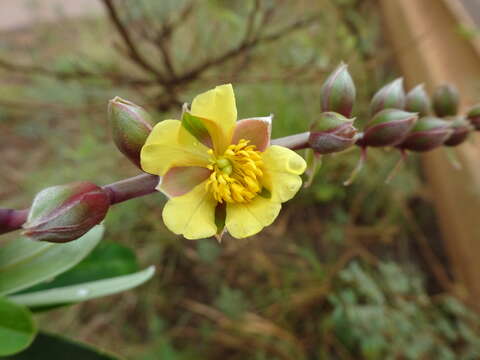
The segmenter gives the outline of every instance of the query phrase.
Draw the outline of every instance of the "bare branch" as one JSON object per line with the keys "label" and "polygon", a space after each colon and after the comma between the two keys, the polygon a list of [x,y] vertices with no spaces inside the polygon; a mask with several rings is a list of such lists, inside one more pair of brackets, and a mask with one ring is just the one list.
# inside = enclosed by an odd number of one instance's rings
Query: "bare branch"
{"label": "bare branch", "polygon": [[214,66],[217,66],[224,63],[229,60],[261,44],[272,42],[288,34],[305,27],[313,23],[318,19],[318,15],[313,15],[313,16],[299,20],[275,32],[260,38],[256,38],[250,41],[241,41],[238,46],[231,49],[216,57],[206,61],[177,78],[179,84],[192,81],[197,78],[200,74]]}
{"label": "bare branch", "polygon": [[147,62],[140,53],[131,37],[131,36],[127,28],[122,21],[114,5],[112,0],[101,0],[106,8],[110,21],[111,21],[120,35],[128,49],[128,54],[131,60],[138,65],[147,71],[155,75],[160,83],[165,83],[164,77],[162,73]]}
{"label": "bare branch", "polygon": [[174,31],[192,14],[196,0],[191,0],[181,9],[176,17],[172,20],[165,22],[162,26],[159,32],[156,36],[154,43],[160,51],[162,58],[163,63],[171,79],[176,79],[176,74],[171,55],[170,40]]}
{"label": "bare branch", "polygon": [[260,8],[260,0],[255,0],[254,6],[252,8],[250,12],[247,20],[246,31],[244,38],[244,41],[247,42],[251,39],[252,34],[254,30],[255,25],[256,15]]}

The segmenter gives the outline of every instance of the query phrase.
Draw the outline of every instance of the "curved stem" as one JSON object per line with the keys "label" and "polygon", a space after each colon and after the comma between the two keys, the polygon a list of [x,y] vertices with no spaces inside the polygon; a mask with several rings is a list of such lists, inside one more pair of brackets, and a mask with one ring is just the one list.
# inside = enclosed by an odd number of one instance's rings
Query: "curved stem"
{"label": "curved stem", "polygon": [[365,164],[367,157],[367,148],[365,147],[361,147],[361,154],[356,166],[352,172],[350,176],[343,184],[345,186],[350,186],[356,178],[358,174],[363,168]]}
{"label": "curved stem", "polygon": [[400,149],[401,156],[400,157],[393,168],[390,172],[385,181],[385,184],[389,184],[391,181],[396,175],[400,169],[403,163],[404,164],[405,163],[407,158],[407,154],[405,149]]}

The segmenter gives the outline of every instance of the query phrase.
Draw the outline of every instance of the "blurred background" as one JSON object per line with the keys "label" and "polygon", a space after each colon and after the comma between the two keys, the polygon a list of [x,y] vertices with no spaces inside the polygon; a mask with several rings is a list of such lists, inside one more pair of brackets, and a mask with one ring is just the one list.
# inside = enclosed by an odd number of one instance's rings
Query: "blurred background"
{"label": "blurred background", "polygon": [[[372,150],[366,168],[350,188],[342,185],[359,157],[358,150],[323,158],[323,166],[313,184],[286,205],[276,222],[256,237],[238,241],[227,236],[221,245],[214,239],[188,241],[171,234],[162,223],[161,212],[165,199],[160,193],[119,204],[108,214],[106,239],[133,248],[142,266],[156,264],[158,274],[144,286],[129,292],[40,315],[40,328],[93,344],[129,359],[240,359],[480,359],[479,279],[471,276],[478,269],[475,247],[464,247],[470,257],[452,256],[452,247],[479,242],[478,227],[457,223],[446,227],[444,220],[460,215],[466,218],[479,216],[474,204],[480,185],[460,171],[456,188],[434,185],[432,168],[421,166],[420,156],[413,155],[389,186],[383,183],[399,156],[395,151]],[[117,151],[109,135],[106,112],[108,100],[117,95],[142,105],[159,120],[179,117],[182,103],[191,101],[195,95],[221,83],[233,83],[236,93],[239,118],[274,114],[273,137],[280,137],[307,130],[311,120],[320,112],[319,92],[324,78],[342,61],[346,62],[357,86],[356,123],[360,129],[368,119],[368,103],[378,87],[404,74],[409,87],[429,79],[418,79],[437,65],[432,39],[446,29],[455,36],[441,39],[445,46],[456,43],[455,58],[462,57],[462,46],[477,49],[479,31],[473,22],[480,17],[477,1],[323,0],[143,0],[25,1],[3,0],[0,6],[0,207],[27,208],[33,196],[44,187],[83,179],[102,185],[140,172]],[[428,4],[420,24],[449,15],[455,22],[431,28],[402,44],[397,35],[418,28],[409,13],[418,3]],[[455,208],[442,201],[445,196],[474,187],[471,205]],[[426,59],[424,72],[408,72],[424,44],[430,44],[434,60]],[[469,76],[469,84],[478,79],[464,67],[449,67],[459,76]],[[469,144],[472,158],[465,171],[478,162],[478,148]],[[450,173],[455,172],[442,154],[437,166]],[[392,30],[392,21],[403,16],[410,21]],[[468,229],[460,240],[452,229],[453,225]],[[479,100],[480,89],[476,84],[467,95]],[[402,2],[406,13],[394,8]],[[444,176],[433,176],[444,185]]]}

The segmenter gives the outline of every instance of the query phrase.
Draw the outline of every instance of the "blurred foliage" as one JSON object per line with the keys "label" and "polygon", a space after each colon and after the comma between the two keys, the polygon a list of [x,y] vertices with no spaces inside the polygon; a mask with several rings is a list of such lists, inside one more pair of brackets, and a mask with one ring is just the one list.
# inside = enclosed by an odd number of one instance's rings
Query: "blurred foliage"
{"label": "blurred foliage", "polygon": [[351,263],[346,269],[339,273],[338,291],[328,297],[333,309],[330,317],[325,322],[325,332],[333,331],[343,346],[355,349],[366,359],[477,359],[480,355],[480,339],[478,335],[479,318],[477,314],[468,310],[452,296],[430,297],[426,291],[420,275],[414,269],[402,270],[396,263],[387,262],[379,264],[375,269],[362,268],[358,263]]}
{"label": "blurred foliage", "polygon": [[[95,344],[132,359],[192,360],[197,359],[472,359],[479,358],[479,321],[432,272],[433,266],[444,266],[436,222],[414,157],[388,186],[383,182],[399,156],[395,151],[371,150],[366,168],[348,189],[342,185],[360,155],[356,150],[326,157],[313,185],[287,204],[275,224],[253,239],[237,241],[228,238],[220,245],[212,239],[190,242],[171,235],[160,220],[164,197],[158,194],[117,205],[106,217],[107,239],[130,247],[138,254],[140,264],[157,264],[157,276],[140,290],[41,315],[42,328]],[[383,43],[376,1],[355,0],[280,1],[264,0],[262,6],[274,6],[276,11],[268,32],[310,14],[319,13],[316,23],[256,48],[233,60],[214,67],[194,81],[176,89],[178,99],[189,103],[194,95],[224,81],[234,82],[240,118],[274,114],[273,137],[278,137],[304,131],[320,110],[319,95],[322,79],[342,60],[348,63],[359,94],[354,111],[359,129],[368,119],[368,101],[377,88],[398,75],[390,63],[390,51]],[[102,76],[64,80],[32,72],[19,73],[0,70],[0,128],[7,136],[0,149],[5,155],[1,165],[0,198],[5,206],[27,206],[30,198],[43,187],[79,179],[104,184],[138,172],[110,142],[106,124],[106,102],[116,94],[146,106],[158,120],[179,117],[180,106],[159,110],[165,89],[155,86],[146,88],[120,84]],[[106,71],[140,76],[144,73],[116,50],[119,39],[108,20],[102,18],[69,20],[57,25],[39,24],[34,31],[23,30],[0,46],[0,54],[21,63],[45,64],[58,71],[85,69],[99,73]],[[208,1],[197,2],[191,15],[170,39],[177,72],[238,42],[245,31],[248,15],[256,1]],[[133,27],[146,18],[159,26],[175,16],[187,1],[150,1],[122,2],[122,14]],[[161,55],[150,45],[141,45],[153,64],[161,64]],[[432,265],[425,254],[429,246],[440,263]]]}

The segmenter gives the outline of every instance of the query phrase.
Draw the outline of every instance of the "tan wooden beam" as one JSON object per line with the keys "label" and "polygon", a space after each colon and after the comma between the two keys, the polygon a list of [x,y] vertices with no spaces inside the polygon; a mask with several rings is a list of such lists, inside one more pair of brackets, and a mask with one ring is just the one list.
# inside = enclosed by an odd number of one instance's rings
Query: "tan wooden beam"
{"label": "tan wooden beam", "polygon": [[[465,38],[458,32],[460,23],[473,24],[457,0],[380,0],[386,29],[395,51],[395,59],[400,66],[406,80],[406,84],[410,87],[418,83],[425,83],[428,91],[445,82],[455,83],[461,93],[461,110],[465,111],[468,106],[480,101],[480,44],[475,40]],[[462,170],[457,170],[449,163],[443,150],[439,149],[423,155],[423,165],[432,193],[446,247],[453,269],[455,280],[464,286],[469,300],[480,299],[480,150],[479,133],[473,135],[475,141],[466,143],[456,148],[455,152],[462,166]]]}

